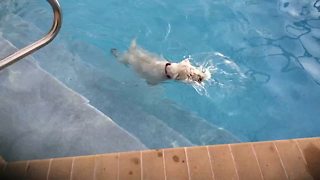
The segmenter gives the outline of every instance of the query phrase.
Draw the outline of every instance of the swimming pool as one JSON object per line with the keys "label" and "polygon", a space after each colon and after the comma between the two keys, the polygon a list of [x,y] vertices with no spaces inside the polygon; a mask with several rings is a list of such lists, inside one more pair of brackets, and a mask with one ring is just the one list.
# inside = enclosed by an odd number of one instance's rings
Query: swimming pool
{"label": "swimming pool", "polygon": [[[237,1],[221,0],[189,0],[183,1],[145,0],[125,1],[113,0],[109,1],[99,0],[62,0],[61,4],[64,14],[64,23],[59,37],[51,47],[62,47],[50,54],[50,50],[37,52],[34,56],[39,59],[39,64],[47,71],[55,76],[61,81],[90,100],[91,104],[114,120],[119,125],[137,137],[149,148],[155,148],[201,144],[227,143],[241,141],[256,141],[319,136],[320,132],[320,50],[320,2],[315,0],[241,0]],[[116,62],[109,52],[110,48],[126,50],[133,38],[137,38],[138,43],[144,48],[177,62],[189,54],[195,63],[201,63],[209,60],[218,66],[214,77],[217,83],[207,87],[209,96],[200,95],[191,86],[177,83],[166,83],[155,86],[149,86],[129,69]],[[19,47],[42,35],[50,25],[48,21],[51,16],[48,5],[44,2],[34,1],[17,1],[16,6],[9,8],[12,13],[33,24],[28,30],[33,34],[20,40],[2,26],[3,36]],[[225,56],[233,63],[235,68],[223,64],[219,66],[221,59],[217,52]],[[159,131],[169,137],[164,140],[156,136]],[[212,137],[216,131],[217,135],[213,140]],[[91,68],[86,69],[83,64]]]}

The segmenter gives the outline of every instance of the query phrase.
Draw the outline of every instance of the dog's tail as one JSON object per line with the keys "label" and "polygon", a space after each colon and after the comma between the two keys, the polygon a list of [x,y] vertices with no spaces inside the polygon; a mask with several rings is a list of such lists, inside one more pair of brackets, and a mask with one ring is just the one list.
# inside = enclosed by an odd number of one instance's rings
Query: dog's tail
{"label": "dog's tail", "polygon": [[134,38],[131,42],[130,49],[136,49],[137,47],[136,38]]}

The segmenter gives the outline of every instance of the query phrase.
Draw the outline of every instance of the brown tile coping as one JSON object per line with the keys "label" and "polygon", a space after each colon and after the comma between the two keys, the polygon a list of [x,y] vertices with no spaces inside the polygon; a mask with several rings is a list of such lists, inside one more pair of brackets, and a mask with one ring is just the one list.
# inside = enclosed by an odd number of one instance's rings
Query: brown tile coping
{"label": "brown tile coping", "polygon": [[224,179],[235,179],[233,180],[239,179],[238,177],[237,170],[235,167],[234,157],[233,156],[230,149],[230,146],[226,145],[217,145],[219,146],[215,146],[207,147],[209,154],[213,171],[213,173],[215,180]]}
{"label": "brown tile coping", "polygon": [[274,142],[284,166],[284,168],[286,171],[288,178],[293,180],[312,179],[312,176],[308,173],[306,164],[305,163],[303,159],[303,153],[302,155],[295,141],[289,140],[287,141],[282,141]]}
{"label": "brown tile coping", "polygon": [[6,163],[2,157],[0,155],[0,179],[3,177],[4,173],[4,169],[5,169],[7,164]]}
{"label": "brown tile coping", "polygon": [[260,166],[263,179],[268,180],[279,180],[288,179],[288,177],[285,171],[279,155],[276,150],[274,143],[270,142],[266,142],[264,143],[259,143],[253,144],[254,150],[255,150],[257,159]]}
{"label": "brown tile coping", "polygon": [[142,171],[143,177],[144,179],[161,180],[165,179],[166,176],[165,173],[164,161],[163,150],[152,150],[150,151],[146,151],[143,153],[142,154]]}
{"label": "brown tile coping", "polygon": [[165,174],[167,180],[183,180],[188,179],[189,175],[190,177],[190,172],[189,167],[187,163],[186,155],[185,150],[184,148],[177,148],[173,149],[166,149],[163,151],[164,159],[164,165],[166,173]]}
{"label": "brown tile coping", "polygon": [[52,159],[51,162],[50,167],[48,171],[48,179],[55,180],[69,180],[71,176],[72,165],[74,160],[74,158],[55,158],[57,159]]}
{"label": "brown tile coping", "polygon": [[196,147],[166,149],[160,150],[151,150],[136,152],[119,153],[74,157],[60,158],[41,160],[11,162],[7,163],[0,158],[0,180],[7,180],[24,179],[33,180],[39,179],[56,180],[79,180],[84,179],[89,180],[93,179],[98,180],[106,179],[111,180],[196,180],[227,180],[231,179],[256,180],[262,179],[267,180],[278,180],[292,179],[303,180],[320,179],[320,138],[307,138],[301,139],[275,141],[251,143],[246,143]]}
{"label": "brown tile coping", "polygon": [[197,179],[210,180],[214,180],[214,176],[213,174],[211,162],[207,147],[196,147],[192,148],[186,148],[186,151],[190,174],[191,179]]}
{"label": "brown tile coping", "polygon": [[34,160],[29,162],[26,168],[26,179],[30,179],[39,180],[47,179],[48,169],[49,171],[49,164],[52,162],[49,160]]}
{"label": "brown tile coping", "polygon": [[233,153],[234,160],[238,174],[239,179],[250,180],[261,180],[263,179],[260,166],[257,160],[257,158],[254,149],[253,150],[252,144],[246,143],[244,144],[236,144],[230,145],[231,151],[232,155]]}
{"label": "brown tile coping", "polygon": [[140,180],[142,176],[141,169],[141,152],[131,152],[127,153],[122,153],[118,155],[119,160],[118,171],[119,171],[118,173],[119,179],[125,179],[136,180]]}
{"label": "brown tile coping", "polygon": [[108,154],[106,155],[97,155],[95,159],[95,170],[94,172],[95,180],[117,180],[118,174],[119,161],[118,160],[118,154]]}

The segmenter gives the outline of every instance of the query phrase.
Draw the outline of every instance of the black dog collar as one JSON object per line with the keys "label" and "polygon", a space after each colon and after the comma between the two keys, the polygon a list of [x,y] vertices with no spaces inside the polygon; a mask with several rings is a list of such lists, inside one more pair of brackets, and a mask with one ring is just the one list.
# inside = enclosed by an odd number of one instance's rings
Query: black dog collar
{"label": "black dog collar", "polygon": [[166,63],[165,66],[165,74],[168,79],[171,79],[171,76],[167,74],[167,68],[170,64],[171,66],[171,63]]}

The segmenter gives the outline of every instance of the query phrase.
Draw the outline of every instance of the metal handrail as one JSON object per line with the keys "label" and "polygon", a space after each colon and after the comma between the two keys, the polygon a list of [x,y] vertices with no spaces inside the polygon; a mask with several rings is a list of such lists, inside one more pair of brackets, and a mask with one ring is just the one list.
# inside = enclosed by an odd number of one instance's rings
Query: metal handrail
{"label": "metal handrail", "polygon": [[55,38],[59,31],[61,27],[62,21],[62,14],[60,6],[58,0],[47,0],[51,6],[53,10],[54,16],[53,24],[50,30],[47,34],[47,35],[42,38],[39,40],[23,48],[12,54],[1,60],[0,61],[0,70],[1,70],[10,65],[18,61],[28,55],[43,47],[49,43]]}

